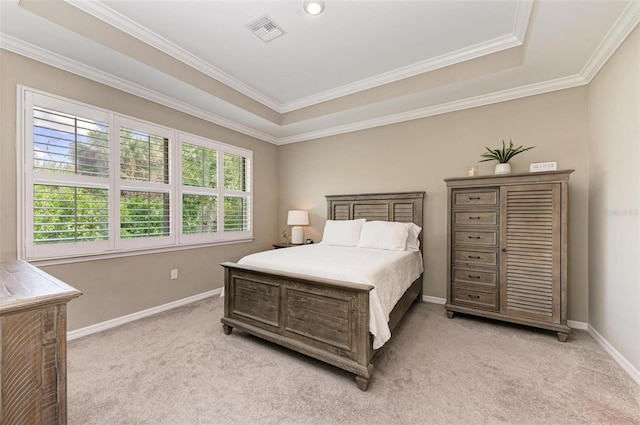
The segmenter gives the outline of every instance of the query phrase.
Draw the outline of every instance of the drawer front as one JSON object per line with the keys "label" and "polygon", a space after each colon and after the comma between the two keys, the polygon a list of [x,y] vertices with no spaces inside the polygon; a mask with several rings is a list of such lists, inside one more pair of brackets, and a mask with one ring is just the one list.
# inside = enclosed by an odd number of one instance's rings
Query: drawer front
{"label": "drawer front", "polygon": [[453,304],[465,305],[483,309],[494,310],[498,310],[498,300],[497,291],[489,292],[484,292],[471,290],[454,286],[453,289],[452,300]]}
{"label": "drawer front", "polygon": [[462,225],[467,226],[476,226],[497,225],[498,221],[498,215],[497,211],[456,211],[453,215],[453,224],[458,226]]}
{"label": "drawer front", "polygon": [[457,245],[465,244],[466,245],[471,245],[486,246],[497,247],[498,241],[498,236],[497,231],[466,231],[454,230],[454,244]]}
{"label": "drawer front", "polygon": [[468,269],[454,268],[453,275],[453,284],[462,284],[468,286],[476,286],[484,288],[497,288],[498,274],[496,271],[489,271],[473,269]]}
{"label": "drawer front", "polygon": [[453,207],[459,207],[480,205],[485,206],[498,206],[498,191],[494,189],[489,191],[455,191],[453,197]]}
{"label": "drawer front", "polygon": [[498,263],[498,259],[497,252],[493,251],[488,252],[468,250],[460,250],[456,249],[454,252],[454,264],[460,266],[476,266],[497,267]]}

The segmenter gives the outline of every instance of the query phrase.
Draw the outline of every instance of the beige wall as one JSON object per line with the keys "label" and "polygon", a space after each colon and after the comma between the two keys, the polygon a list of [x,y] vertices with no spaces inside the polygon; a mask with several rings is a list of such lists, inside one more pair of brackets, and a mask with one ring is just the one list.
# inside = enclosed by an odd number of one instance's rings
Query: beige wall
{"label": "beige wall", "polygon": [[[84,296],[69,303],[69,330],[75,329],[104,321],[211,290],[223,286],[223,275],[219,262],[235,261],[245,254],[268,248],[277,237],[277,147],[176,111],[9,52],[0,49],[0,105],[1,109],[0,150],[0,198],[2,202],[0,220],[0,261],[16,260],[16,186],[16,86],[20,84],[121,113],[252,150],[254,154],[254,242],[97,261],[42,267],[48,272],[84,292]],[[179,279],[170,281],[170,271],[173,267],[179,269]]]}
{"label": "beige wall", "polygon": [[589,320],[592,327],[620,352],[636,369],[640,369],[640,28],[636,28],[591,82],[588,89],[589,146],[591,160],[589,180]]}
{"label": "beige wall", "polygon": [[[528,171],[529,162],[556,161],[560,169],[576,169],[570,178],[569,265],[569,320],[588,322],[587,253],[588,156],[587,133],[586,86],[522,99],[307,142],[281,146],[278,151],[280,208],[278,215],[280,231],[286,229],[286,211],[291,208],[310,209],[311,223],[304,236],[320,240],[326,216],[325,195],[334,194],[426,190],[424,229],[425,295],[446,298],[446,188],[443,178],[466,175],[468,164],[476,163],[486,144],[496,148],[502,139],[536,148],[515,158],[512,163],[515,172]],[[481,174],[493,173],[494,163],[481,163]]]}

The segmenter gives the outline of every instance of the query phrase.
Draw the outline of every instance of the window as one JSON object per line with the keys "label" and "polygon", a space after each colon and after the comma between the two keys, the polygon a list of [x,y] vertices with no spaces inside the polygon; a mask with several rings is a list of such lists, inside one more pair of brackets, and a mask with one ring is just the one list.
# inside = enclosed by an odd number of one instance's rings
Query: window
{"label": "window", "polygon": [[[250,189],[251,173],[251,157],[239,149],[228,147],[223,150],[210,146],[205,140],[183,134],[181,139],[182,201],[182,241],[191,240],[195,241],[216,233],[229,234],[244,234],[251,231],[251,193]],[[237,204],[242,205],[242,209],[238,209]]]}
{"label": "window", "polygon": [[252,152],[242,149],[52,96],[22,88],[23,109],[22,172],[21,230],[20,251],[25,259],[41,259],[106,254],[151,249],[248,240],[252,238],[252,209],[251,182]]}

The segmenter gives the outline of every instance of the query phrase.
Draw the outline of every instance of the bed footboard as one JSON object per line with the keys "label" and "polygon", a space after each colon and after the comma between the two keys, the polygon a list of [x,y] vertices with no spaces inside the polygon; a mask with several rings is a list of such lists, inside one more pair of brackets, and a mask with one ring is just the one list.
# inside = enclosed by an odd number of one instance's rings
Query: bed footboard
{"label": "bed footboard", "polygon": [[369,293],[374,286],[322,279],[311,279],[307,276],[269,271],[233,263],[222,263],[225,270],[225,291],[224,316],[221,320],[226,334],[230,334],[233,327],[356,374],[356,380],[360,389],[366,392],[373,369],[371,362],[372,352],[369,330]]}

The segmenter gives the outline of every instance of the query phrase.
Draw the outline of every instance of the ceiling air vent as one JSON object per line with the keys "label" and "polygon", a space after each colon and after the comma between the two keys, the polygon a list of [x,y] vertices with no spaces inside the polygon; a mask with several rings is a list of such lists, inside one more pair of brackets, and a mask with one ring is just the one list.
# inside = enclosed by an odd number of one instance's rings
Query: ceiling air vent
{"label": "ceiling air vent", "polygon": [[265,15],[245,25],[249,29],[257,36],[265,42],[268,42],[286,33],[274,20],[267,15]]}

